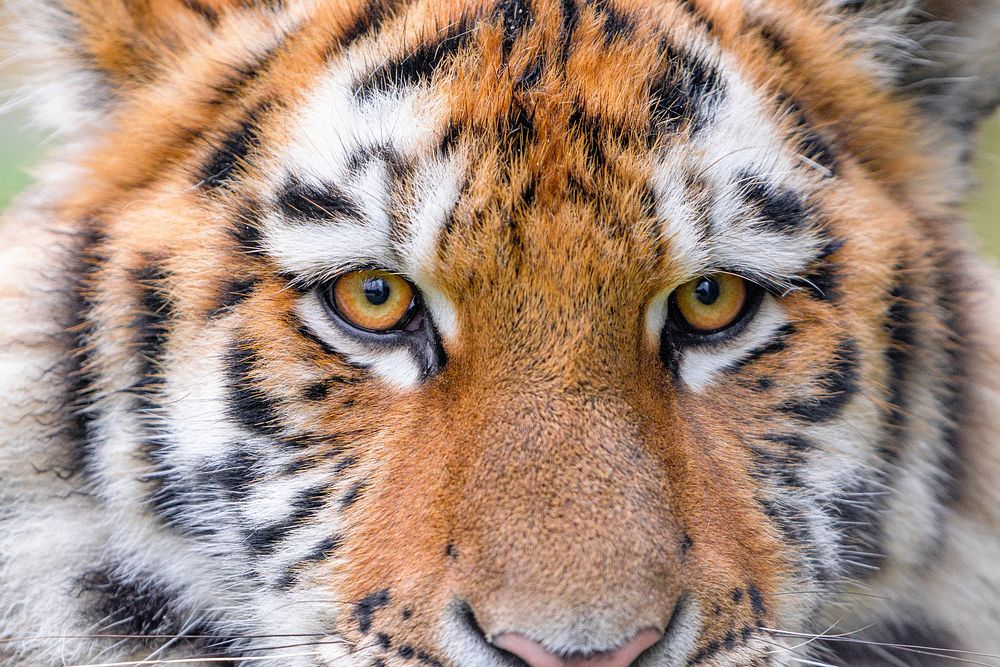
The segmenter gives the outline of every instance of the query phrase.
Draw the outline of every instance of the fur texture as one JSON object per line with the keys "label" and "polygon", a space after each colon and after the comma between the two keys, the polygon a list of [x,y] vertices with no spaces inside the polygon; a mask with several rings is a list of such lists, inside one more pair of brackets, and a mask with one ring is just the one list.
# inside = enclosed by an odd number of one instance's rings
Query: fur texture
{"label": "fur texture", "polygon": [[[511,658],[490,645],[500,633],[519,632],[570,658],[608,651],[647,627],[665,635],[635,666],[909,663],[932,656],[846,642],[841,633],[879,643],[921,636],[935,648],[1000,654],[999,348],[996,276],[974,255],[958,215],[974,127],[1000,100],[1000,8],[993,2],[765,0],[8,0],[6,10],[38,72],[27,95],[67,140],[0,226],[0,637],[0,660],[18,667],[206,658],[275,666],[510,665]],[[425,312],[418,332],[388,336],[363,335],[332,316],[321,295],[345,271],[371,267],[397,272],[418,286]],[[691,344],[666,327],[671,292],[686,281],[722,270],[760,285],[761,302],[740,332]]]}

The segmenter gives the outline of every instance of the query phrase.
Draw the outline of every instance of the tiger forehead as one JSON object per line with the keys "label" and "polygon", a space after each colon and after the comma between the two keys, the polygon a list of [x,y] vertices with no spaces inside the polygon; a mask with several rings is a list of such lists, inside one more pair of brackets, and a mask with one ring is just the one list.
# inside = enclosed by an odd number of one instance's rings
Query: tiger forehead
{"label": "tiger forehead", "polygon": [[416,5],[396,20],[408,28],[401,36],[388,29],[376,38],[343,46],[295,113],[290,140],[269,180],[271,211],[266,228],[266,247],[286,272],[309,279],[330,276],[353,266],[378,265],[430,283],[440,279],[446,265],[456,276],[510,264],[511,253],[528,248],[538,264],[576,266],[566,261],[585,247],[608,256],[605,264],[625,271],[633,265],[667,283],[713,269],[726,269],[790,280],[814,259],[825,242],[811,217],[807,191],[832,172],[797,151],[793,112],[760,95],[684,4],[650,7],[598,2],[518,2],[480,5]]}

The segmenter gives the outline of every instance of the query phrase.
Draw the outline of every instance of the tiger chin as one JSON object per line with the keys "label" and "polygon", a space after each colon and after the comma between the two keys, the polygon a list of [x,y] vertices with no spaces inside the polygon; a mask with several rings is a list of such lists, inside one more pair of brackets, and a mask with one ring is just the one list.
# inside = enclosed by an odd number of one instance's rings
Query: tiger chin
{"label": "tiger chin", "polygon": [[971,242],[960,213],[977,126],[1000,102],[1000,7],[994,1],[616,0],[7,0],[12,54],[27,67],[22,98],[62,139],[0,225],[0,662],[7,666],[198,664],[298,667],[638,667],[1000,663],[1000,440],[1000,282]]}

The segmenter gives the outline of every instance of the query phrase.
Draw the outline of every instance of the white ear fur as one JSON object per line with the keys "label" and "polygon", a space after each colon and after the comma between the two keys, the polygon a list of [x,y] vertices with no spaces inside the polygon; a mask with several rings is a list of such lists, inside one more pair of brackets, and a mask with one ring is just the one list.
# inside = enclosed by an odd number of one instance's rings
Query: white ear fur
{"label": "white ear fur", "polygon": [[16,87],[13,100],[16,104],[30,107],[39,123],[61,134],[75,134],[90,127],[99,126],[108,109],[108,101],[102,73],[87,66],[86,57],[72,38],[79,32],[74,17],[66,8],[54,3],[31,0],[7,0],[0,8],[0,25],[4,26],[2,58],[17,65],[18,78],[13,83]]}
{"label": "white ear fur", "polygon": [[219,12],[241,7],[240,0],[205,0],[197,4],[180,0],[0,0],[0,26],[5,26],[3,57],[19,63],[24,73],[22,99],[34,108],[40,121],[59,132],[78,135],[105,122],[122,91],[155,77],[157,68],[165,59],[210,37]]}

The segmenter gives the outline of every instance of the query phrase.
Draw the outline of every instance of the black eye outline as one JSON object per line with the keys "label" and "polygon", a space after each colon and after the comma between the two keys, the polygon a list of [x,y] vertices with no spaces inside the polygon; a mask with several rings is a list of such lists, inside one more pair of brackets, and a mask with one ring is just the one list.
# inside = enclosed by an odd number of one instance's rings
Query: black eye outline
{"label": "black eye outline", "polygon": [[[368,339],[378,339],[387,342],[394,338],[417,333],[424,329],[426,319],[422,295],[416,285],[398,273],[377,267],[362,267],[346,271],[318,285],[316,291],[328,315],[341,328],[354,335]],[[335,289],[339,281],[347,275],[366,271],[377,271],[397,276],[408,283],[413,293],[413,297],[404,315],[393,327],[383,330],[368,329],[357,324],[342,313],[336,302]]]}
{"label": "black eye outline", "polygon": [[677,289],[671,293],[668,300],[667,319],[664,334],[670,337],[674,344],[680,347],[708,347],[722,345],[739,336],[747,327],[759,310],[767,289],[737,273],[726,271],[716,271],[699,277],[693,280],[698,280],[722,273],[727,273],[743,280],[746,290],[746,297],[742,309],[728,326],[713,331],[701,332],[693,328],[682,315],[676,302]]}

